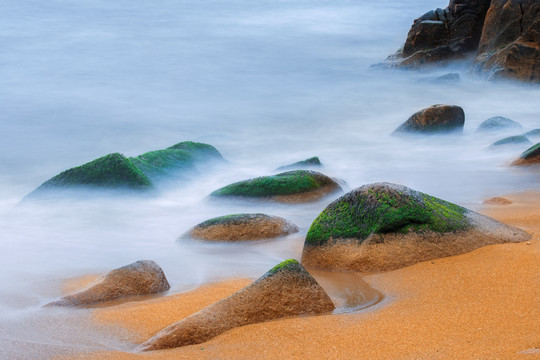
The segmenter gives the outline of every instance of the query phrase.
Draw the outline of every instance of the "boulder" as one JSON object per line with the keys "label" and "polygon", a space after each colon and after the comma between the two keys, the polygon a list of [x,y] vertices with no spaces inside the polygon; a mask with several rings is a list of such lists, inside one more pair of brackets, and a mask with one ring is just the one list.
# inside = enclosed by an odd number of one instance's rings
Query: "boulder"
{"label": "boulder", "polygon": [[298,227],[284,218],[262,214],[235,214],[215,218],[205,221],[197,225],[189,231],[183,237],[212,241],[236,241],[265,239],[285,236],[298,231]]}
{"label": "boulder", "polygon": [[394,55],[387,59],[388,65],[410,68],[416,68],[424,65],[462,58],[467,55],[474,54],[480,40],[485,16],[490,4],[490,0],[471,0],[467,1],[457,0],[451,0],[447,8],[429,11],[415,20],[409,32],[403,48]]}
{"label": "boulder", "polygon": [[474,67],[475,71],[491,79],[517,79],[530,82],[540,83],[540,3],[536,1],[508,0],[493,0],[486,17]]}
{"label": "boulder", "polygon": [[522,125],[515,121],[501,116],[496,116],[488,119],[483,122],[478,126],[477,131],[491,132],[505,130],[515,130],[522,129]]}
{"label": "boulder", "polygon": [[442,105],[438,104],[427,108],[417,112],[411,116],[408,120],[394,131],[394,134],[403,133],[441,133],[457,131],[462,131],[464,125],[465,119],[464,111],[461,107],[453,105]]}
{"label": "boulder", "polygon": [[465,253],[486,245],[510,242],[521,242],[530,239],[529,234],[462,207],[400,185],[385,183],[377,183],[360,187],[334,201],[314,220],[307,234],[304,246],[302,262],[306,266],[327,269],[371,272],[393,270],[423,261]]}
{"label": "boulder", "polygon": [[340,191],[342,189],[335,180],[319,172],[304,170],[295,170],[271,176],[265,176],[237,182],[226,186],[211,193],[210,196],[214,198],[265,199],[281,202],[304,202],[318,199],[332,192]]}
{"label": "boulder", "polygon": [[299,161],[295,163],[288,165],[282,166],[277,169],[279,171],[289,170],[296,169],[302,169],[314,167],[321,167],[322,165],[319,158],[317,157],[313,157],[305,160]]}
{"label": "boulder", "polygon": [[521,154],[521,155],[517,160],[512,163],[512,165],[522,166],[523,165],[535,165],[540,164],[540,143],[536,143],[538,144],[534,145]]}
{"label": "boulder", "polygon": [[102,276],[88,288],[78,293],[66,296],[56,301],[49,303],[48,306],[62,306],[81,307],[128,297],[135,296],[155,294],[169,290],[170,286],[161,268],[155,262],[148,260],[141,260],[114,270]]}
{"label": "boulder", "polygon": [[504,138],[495,142],[490,146],[493,147],[498,147],[502,146],[515,145],[532,144],[532,143],[527,137],[520,135],[516,136],[512,136]]}
{"label": "boulder", "polygon": [[249,286],[226,298],[205,308],[200,311],[169,326],[141,345],[139,349],[143,351],[172,348],[202,343],[216,336],[236,327],[292,316],[321,314],[334,310],[334,305],[328,296],[312,276],[295,260],[290,259],[279,264]]}

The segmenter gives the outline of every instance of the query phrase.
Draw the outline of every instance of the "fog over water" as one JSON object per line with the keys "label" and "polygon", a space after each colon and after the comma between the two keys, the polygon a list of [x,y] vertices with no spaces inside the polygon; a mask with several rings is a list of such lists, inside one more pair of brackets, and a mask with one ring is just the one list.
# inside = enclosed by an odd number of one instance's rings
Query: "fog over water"
{"label": "fog over water", "polygon": [[[7,0],[0,2],[0,221],[1,261],[4,269],[0,274],[0,344],[12,354],[22,354],[28,342],[59,348],[97,349],[127,347],[92,332],[65,329],[81,314],[40,308],[44,304],[61,295],[62,280],[79,275],[101,273],[140,259],[153,259],[164,269],[175,293],[206,282],[238,276],[257,277],[283,259],[300,256],[305,234],[313,219],[333,198],[314,203],[289,205],[222,203],[206,200],[208,193],[233,181],[274,173],[277,167],[317,155],[325,165],[321,172],[345,180],[349,190],[374,181],[396,182],[477,210],[484,197],[539,188],[539,172],[505,167],[528,146],[512,147],[496,151],[487,147],[496,140],[540,127],[540,88],[513,83],[489,83],[471,76],[467,62],[423,72],[385,71],[370,67],[401,47],[413,19],[431,9],[447,6],[447,1],[311,1],[183,0],[179,1]],[[22,198],[46,180],[64,170],[112,152],[133,156],[152,150],[164,148],[188,139],[213,144],[229,162],[164,189],[153,197],[102,197],[95,199],[19,204]],[[240,212],[262,212],[287,218],[301,227],[300,233],[284,239],[236,245],[211,245],[176,241],[177,237],[199,222],[216,216]],[[466,113],[464,135],[420,138],[401,138],[388,135],[416,111],[436,103],[459,104]],[[507,116],[521,123],[525,130],[488,134],[474,132],[479,123],[493,115]],[[432,79],[449,72],[460,72],[460,82],[437,82]],[[62,319],[57,331],[43,330],[45,319]],[[40,357],[41,349],[25,358]]]}

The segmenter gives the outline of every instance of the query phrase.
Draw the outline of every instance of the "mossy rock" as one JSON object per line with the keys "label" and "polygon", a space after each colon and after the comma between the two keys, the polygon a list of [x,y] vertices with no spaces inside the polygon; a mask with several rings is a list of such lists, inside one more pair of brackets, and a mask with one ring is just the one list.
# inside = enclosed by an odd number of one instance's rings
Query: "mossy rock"
{"label": "mossy rock", "polygon": [[537,143],[531,147],[521,154],[520,158],[513,162],[513,165],[531,165],[540,164],[540,143]]}
{"label": "mossy rock", "polygon": [[305,201],[317,199],[325,195],[335,191],[341,190],[341,188],[335,180],[319,172],[304,170],[295,170],[271,176],[266,176],[242,181],[231,184],[212,192],[211,196],[217,198],[238,198],[269,199],[277,201]]}
{"label": "mossy rock", "polygon": [[267,239],[285,236],[298,231],[298,227],[294,224],[284,218],[262,214],[234,214],[214,218],[205,221],[197,225],[182,237],[211,241],[237,241]]}
{"label": "mossy rock", "polygon": [[532,144],[530,140],[527,137],[520,135],[516,136],[512,136],[504,138],[493,143],[491,146],[492,147],[504,146],[509,145],[515,145]]}
{"label": "mossy rock", "polygon": [[113,188],[117,188],[121,187],[135,189],[148,189],[153,185],[145,174],[139,170],[131,160],[123,155],[118,153],[112,153],[77,167],[69,169],[55,176],[44,183],[33,192],[36,193],[53,188],[70,188],[84,186],[90,187]]}
{"label": "mossy rock", "polygon": [[523,134],[523,136],[534,138],[540,138],[540,129],[533,129]]}
{"label": "mossy rock", "polygon": [[204,160],[224,160],[219,151],[212,146],[207,144],[188,141],[179,143],[166,149],[151,151],[130,159],[145,175],[154,180],[173,173],[173,174],[194,168],[197,163]]}
{"label": "mossy rock", "polygon": [[488,132],[506,130],[513,130],[522,129],[522,125],[515,121],[505,117],[500,116],[496,116],[488,119],[483,122],[478,126],[477,131],[481,131]]}
{"label": "mossy rock", "polygon": [[439,134],[451,132],[462,131],[465,120],[465,115],[463,109],[458,106],[437,104],[417,112],[411,116],[408,120],[396,129],[393,134],[413,133],[432,134]]}
{"label": "mossy rock", "polygon": [[488,244],[515,241],[526,241],[530,236],[520,230],[510,227],[457,205],[403,186],[389,183],[377,183],[360,187],[334,201],[314,220],[307,234],[304,247],[303,263],[308,266],[335,269],[343,269],[361,271],[379,271],[395,269],[430,259],[463,253]]}
{"label": "mossy rock", "polygon": [[297,260],[289,259],[278,264],[253,283],[230,296],[199,311],[165,328],[140,346],[139,350],[143,351],[165,349],[202,343],[231,329],[242,326],[293,316],[304,316],[328,313],[335,309],[335,305],[325,291]]}
{"label": "mossy rock", "polygon": [[319,157],[313,157],[305,160],[299,161],[292,164],[286,165],[280,167],[276,170],[281,171],[296,169],[303,169],[313,167],[320,167],[323,165],[320,161]]}

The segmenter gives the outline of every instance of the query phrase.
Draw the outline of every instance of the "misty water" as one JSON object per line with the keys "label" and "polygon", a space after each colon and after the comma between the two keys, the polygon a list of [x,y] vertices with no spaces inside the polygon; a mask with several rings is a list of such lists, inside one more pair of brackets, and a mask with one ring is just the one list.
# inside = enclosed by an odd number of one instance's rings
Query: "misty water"
{"label": "misty water", "polygon": [[[368,183],[383,181],[399,183],[477,210],[483,198],[513,192],[538,188],[540,174],[506,166],[528,146],[510,147],[496,151],[488,147],[493,141],[540,127],[540,88],[514,83],[489,83],[470,74],[468,61],[423,72],[386,70],[370,67],[401,47],[413,19],[431,9],[447,6],[447,1],[258,1],[236,0],[127,1],[83,0],[21,1],[7,0],[0,3],[0,126],[0,231],[2,271],[0,275],[0,343],[7,358],[41,358],[60,350],[125,349],[131,345],[113,340],[85,323],[85,310],[42,309],[42,305],[60,296],[63,280],[87,274],[102,273],[140,259],[153,259],[164,269],[174,292],[189,290],[201,284],[233,277],[257,277],[285,258],[300,258],[304,237],[313,219],[335,197],[308,204],[236,203],[208,201],[209,192],[234,181],[274,173],[277,167],[317,155],[325,165],[320,171],[345,181],[349,190]],[[114,151],[133,156],[188,140],[213,144],[229,162],[219,167],[203,169],[186,180],[172,183],[153,196],[108,196],[19,204],[20,200],[43,182],[62,171]],[[240,212],[261,212],[285,217],[300,226],[300,233],[282,239],[243,244],[214,245],[175,241],[187,229],[211,217]],[[388,135],[417,110],[439,103],[462,105],[467,117],[463,135],[420,138],[401,138]],[[496,115],[506,116],[523,124],[524,130],[482,135],[474,130],[483,120]],[[442,82],[432,80],[451,71],[461,74],[460,82]]]}

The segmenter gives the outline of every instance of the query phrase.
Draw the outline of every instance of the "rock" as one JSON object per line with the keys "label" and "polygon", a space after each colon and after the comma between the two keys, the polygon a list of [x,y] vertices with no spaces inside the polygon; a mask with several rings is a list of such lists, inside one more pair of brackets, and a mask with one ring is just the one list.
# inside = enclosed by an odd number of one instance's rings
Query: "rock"
{"label": "rock", "polygon": [[139,349],[143,351],[172,348],[202,343],[216,336],[236,327],[292,316],[317,314],[330,312],[334,309],[334,305],[328,296],[312,276],[295,260],[290,259],[280,263],[252,284],[225,299],[213,304],[190,316],[166,328],[141,345]]}
{"label": "rock", "polygon": [[469,1],[451,0],[447,8],[430,11],[415,20],[409,32],[403,49],[387,60],[390,66],[396,66],[414,68],[429,64],[462,58],[467,55],[473,53],[477,49],[480,39],[485,16],[491,0],[473,0]]}
{"label": "rock", "polygon": [[447,73],[447,74],[440,76],[437,79],[436,77],[436,81],[443,82],[456,82],[460,81],[460,75],[457,73]]}
{"label": "rock", "polygon": [[400,185],[385,183],[377,183],[360,187],[334,201],[314,220],[306,236],[302,261],[305,266],[327,269],[369,272],[393,270],[424,261],[465,253],[486,245],[509,242],[521,242],[530,239],[529,234],[462,207]]}
{"label": "rock", "polygon": [[277,169],[279,171],[289,170],[296,169],[303,169],[313,167],[321,167],[322,165],[319,158],[317,157],[313,157],[302,161],[299,161],[295,163],[288,165],[282,166]]}
{"label": "rock", "polygon": [[540,164],[540,143],[536,143],[538,144],[534,145],[528,149],[524,152],[522,154],[519,159],[518,159],[511,164],[513,165],[518,165],[516,166],[527,165],[531,165]]}
{"label": "rock", "polygon": [[205,221],[197,225],[188,232],[184,237],[214,241],[228,241],[251,240],[274,238],[288,235],[292,233],[298,232],[298,227],[284,218],[262,214],[235,214],[215,218]]}
{"label": "rock", "polygon": [[512,145],[532,144],[532,143],[527,137],[521,135],[517,136],[512,136],[504,138],[495,142],[490,146],[492,147],[496,147],[510,145]]}
{"label": "rock", "polygon": [[394,134],[399,133],[441,133],[455,131],[462,131],[464,125],[465,119],[464,111],[461,107],[453,105],[433,105],[414,114],[403,124],[394,131]]}
{"label": "rock", "polygon": [[485,200],[483,203],[485,204],[494,205],[507,205],[512,204],[512,201],[509,200],[505,198],[499,197],[496,197]]}
{"label": "rock", "polygon": [[540,129],[533,129],[535,130],[531,130],[523,134],[523,136],[534,138],[540,137]]}
{"label": "rock", "polygon": [[216,198],[236,198],[267,199],[282,202],[301,202],[319,199],[323,196],[333,192],[340,191],[341,188],[336,181],[321,173],[313,171],[303,170],[295,170],[271,176],[266,176],[242,181],[231,184],[212,192],[210,196]]}
{"label": "rock", "polygon": [[496,131],[507,130],[522,129],[521,124],[508,118],[500,116],[496,116],[488,119],[483,122],[478,126],[477,131]]}
{"label": "rock", "polygon": [[60,300],[49,303],[48,306],[66,306],[81,307],[114,300],[131,296],[135,296],[155,294],[169,290],[170,286],[161,268],[155,262],[148,260],[141,260],[117,269],[113,270],[99,278],[95,283],[85,290],[75,294],[63,297]]}
{"label": "rock", "polygon": [[474,67],[475,71],[485,76],[489,79],[516,79],[536,83],[540,82],[540,3],[536,1],[508,0],[494,0],[491,5],[486,17],[477,55]]}

